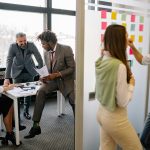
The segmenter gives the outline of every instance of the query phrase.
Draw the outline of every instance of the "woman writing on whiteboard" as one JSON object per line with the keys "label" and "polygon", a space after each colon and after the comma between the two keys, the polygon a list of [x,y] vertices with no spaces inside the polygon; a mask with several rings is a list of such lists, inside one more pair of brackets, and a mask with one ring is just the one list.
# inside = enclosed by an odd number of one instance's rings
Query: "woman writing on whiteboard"
{"label": "woman writing on whiteboard", "polygon": [[[141,137],[141,141],[142,145],[146,148],[150,148],[150,112],[147,116],[145,123],[145,124]],[[129,39],[128,44],[129,42],[129,45],[131,48],[136,59],[140,64],[145,65],[149,65],[150,63],[150,54],[148,54],[144,56],[137,50],[133,43],[133,40]]]}
{"label": "woman writing on whiteboard", "polygon": [[142,150],[142,146],[135,130],[131,124],[128,119],[127,110],[127,106],[130,101],[132,97],[135,81],[127,62],[126,54],[126,50],[128,43],[127,41],[128,35],[124,26],[118,25],[111,25],[107,27],[104,36],[104,47],[103,56],[96,61],[96,96],[100,103],[100,107],[97,113],[97,118],[100,125],[100,150],[115,150],[118,144],[123,150]]}

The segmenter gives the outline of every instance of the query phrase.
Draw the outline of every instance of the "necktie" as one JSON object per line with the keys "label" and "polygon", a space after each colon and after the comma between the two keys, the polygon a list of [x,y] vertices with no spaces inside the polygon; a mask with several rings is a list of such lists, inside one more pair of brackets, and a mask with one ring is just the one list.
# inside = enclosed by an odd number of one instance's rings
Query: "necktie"
{"label": "necktie", "polygon": [[50,64],[51,62],[51,67],[50,70],[51,68],[50,72],[52,73],[53,67],[54,55],[55,51],[51,51],[50,53],[51,55],[51,59]]}

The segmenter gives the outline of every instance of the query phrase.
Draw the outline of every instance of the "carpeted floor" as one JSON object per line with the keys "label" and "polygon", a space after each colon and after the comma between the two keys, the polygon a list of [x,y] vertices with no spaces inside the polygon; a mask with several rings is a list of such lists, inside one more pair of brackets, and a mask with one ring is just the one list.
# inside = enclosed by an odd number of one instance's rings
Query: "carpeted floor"
{"label": "carpeted floor", "polygon": [[[23,116],[22,119],[22,124],[26,125],[27,127],[25,130],[20,132],[20,135],[22,143],[23,144],[18,147],[12,146],[10,142],[8,146],[6,146],[0,145],[0,150],[16,150],[14,149],[21,150],[74,150],[74,119],[71,107],[67,101],[66,102],[65,111],[65,115],[61,116],[63,117],[58,117],[57,114],[57,108],[56,101],[56,97],[52,97],[54,98],[50,98],[46,103],[45,108],[43,112],[42,118],[40,124],[42,132],[43,133],[31,139],[25,139],[23,138],[29,131],[32,125],[32,121],[30,120],[26,120]],[[31,115],[33,111],[34,102],[32,102],[30,109]],[[4,135],[4,133],[1,134]]]}

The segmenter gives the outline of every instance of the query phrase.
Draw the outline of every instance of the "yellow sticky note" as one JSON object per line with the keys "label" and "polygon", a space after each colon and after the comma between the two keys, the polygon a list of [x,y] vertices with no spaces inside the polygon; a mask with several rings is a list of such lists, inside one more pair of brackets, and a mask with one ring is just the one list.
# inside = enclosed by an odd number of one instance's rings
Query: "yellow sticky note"
{"label": "yellow sticky note", "polygon": [[143,42],[143,36],[139,36],[139,41],[138,39],[139,43]]}
{"label": "yellow sticky note", "polygon": [[116,20],[117,18],[117,12],[112,12],[111,17],[112,20]]}
{"label": "yellow sticky note", "polygon": [[127,25],[126,23],[122,23],[122,24],[125,28]]}
{"label": "yellow sticky note", "polygon": [[129,37],[134,41],[135,41],[135,37],[136,36],[132,35]]}

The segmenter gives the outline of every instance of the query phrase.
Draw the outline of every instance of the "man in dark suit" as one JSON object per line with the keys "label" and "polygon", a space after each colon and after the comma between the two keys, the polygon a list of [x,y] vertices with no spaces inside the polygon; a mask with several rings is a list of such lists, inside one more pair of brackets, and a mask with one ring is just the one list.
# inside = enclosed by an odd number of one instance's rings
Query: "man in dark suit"
{"label": "man in dark suit", "polygon": [[69,99],[69,102],[73,110],[74,115],[75,113],[75,96],[74,85],[75,69],[75,65],[74,56],[71,47],[57,43],[57,39],[56,34],[50,31],[45,31],[39,35],[38,38],[41,42],[42,46],[45,50],[44,57],[46,66],[47,66],[49,73],[49,75],[40,79],[44,82],[43,83],[37,94],[33,116],[33,122],[34,120],[33,126],[29,132],[29,134],[23,138],[29,139],[27,138],[32,138],[36,135],[40,134],[41,133],[41,129],[39,125],[40,120],[41,118],[45,103],[47,94],[52,92],[58,90],[62,93],[64,97]]}
{"label": "man in dark suit", "polygon": [[[9,49],[7,58],[5,76],[4,85],[6,85],[10,84],[10,78],[14,79],[13,80],[13,83],[19,83],[30,82],[34,81],[34,77],[38,75],[38,74],[36,71],[36,67],[32,58],[32,55],[34,55],[38,63],[38,67],[41,68],[43,65],[43,61],[41,56],[38,50],[34,44],[35,43],[29,42],[27,42],[26,36],[27,35],[23,33],[19,33],[17,34],[16,35],[16,43],[11,44]],[[29,111],[30,97],[28,97],[25,99],[24,116],[27,119],[31,119],[31,114],[30,116]],[[20,110],[19,108],[19,112],[20,113]],[[19,116],[21,115],[19,114]]]}

